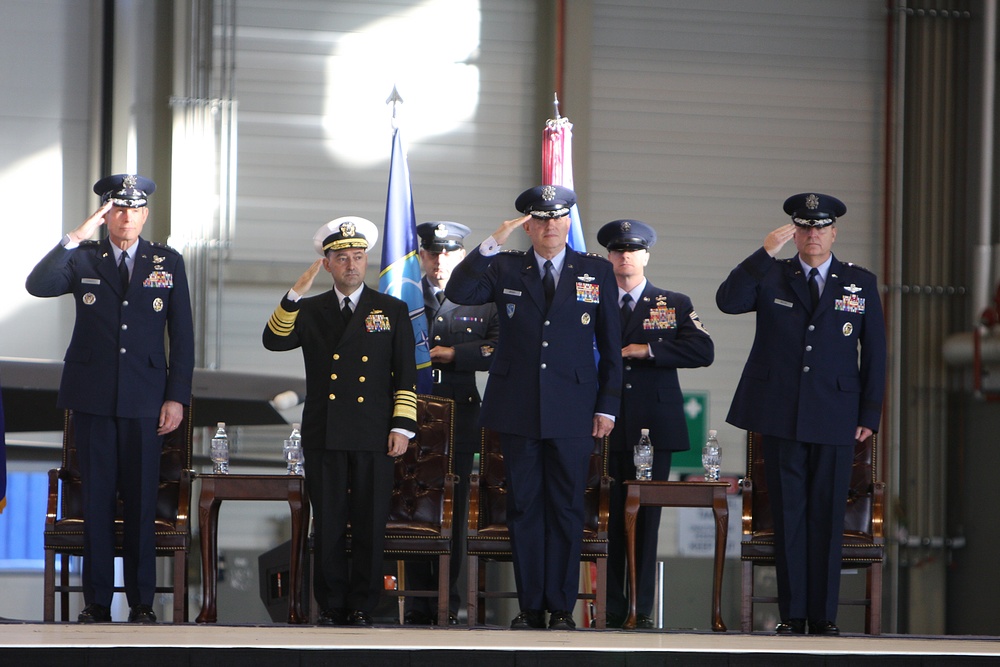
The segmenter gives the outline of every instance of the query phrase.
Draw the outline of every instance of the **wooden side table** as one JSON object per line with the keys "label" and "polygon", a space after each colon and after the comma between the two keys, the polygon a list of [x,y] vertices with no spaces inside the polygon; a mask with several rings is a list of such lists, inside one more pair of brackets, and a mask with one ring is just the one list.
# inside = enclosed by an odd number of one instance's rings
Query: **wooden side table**
{"label": "wooden side table", "polygon": [[304,476],[293,475],[198,474],[202,484],[199,505],[199,524],[202,559],[202,586],[203,600],[201,612],[195,621],[199,623],[215,623],[217,619],[216,601],[218,566],[218,513],[222,500],[279,500],[288,502],[291,512],[291,536],[289,610],[288,623],[306,623],[301,609],[302,577],[310,509]]}
{"label": "wooden side table", "polygon": [[714,482],[694,481],[686,482],[629,480],[624,482],[627,489],[625,508],[625,525],[627,556],[629,572],[629,614],[622,628],[634,630],[636,623],[636,580],[635,531],[638,511],[641,506],[680,507],[701,507],[712,508],[715,521],[715,544],[712,603],[712,627],[715,632],[726,632],[726,627],[721,616],[721,587],[725,558],[729,515],[726,491],[729,486],[728,482]]}

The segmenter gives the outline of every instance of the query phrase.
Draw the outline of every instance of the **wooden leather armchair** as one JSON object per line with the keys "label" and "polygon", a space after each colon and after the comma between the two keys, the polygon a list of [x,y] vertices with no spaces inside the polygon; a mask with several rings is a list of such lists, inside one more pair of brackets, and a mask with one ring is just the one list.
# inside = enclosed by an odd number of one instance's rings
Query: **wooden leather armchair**
{"label": "wooden leather armchair", "polygon": [[[874,435],[867,440],[856,444],[851,480],[847,497],[842,562],[844,568],[866,568],[866,597],[862,599],[840,599],[840,605],[865,605],[865,633],[881,635],[881,609],[882,569],[885,545],[883,532],[885,484],[877,478],[877,439]],[[743,498],[741,555],[742,571],[741,630],[746,633],[753,632],[753,606],[755,602],[777,602],[777,597],[757,596],[754,591],[754,566],[775,564],[774,528],[764,469],[763,450],[759,433],[747,433],[747,471],[742,483]]]}
{"label": "wooden leather armchair", "polygon": [[[511,545],[506,520],[506,497],[504,461],[497,433],[483,428],[479,473],[471,475],[469,487],[469,507],[467,545],[468,592],[467,597],[469,625],[483,625],[485,621],[485,600],[495,598],[514,598],[518,595],[512,591],[488,591],[486,585],[485,562],[511,562]],[[597,563],[596,592],[580,592],[578,599],[595,601],[594,626],[600,630],[606,627],[607,560],[608,552],[608,525],[611,479],[607,473],[607,440],[595,439],[594,449],[591,455],[590,472],[585,493],[585,519],[582,560]]]}
{"label": "wooden leather armchair", "polygon": [[[56,592],[60,595],[61,621],[69,621],[69,594],[82,592],[82,586],[69,584],[69,557],[83,555],[82,489],[76,453],[73,413],[67,409],[64,416],[62,459],[60,468],[49,470],[48,502],[44,530],[44,588],[43,621],[54,622]],[[187,562],[191,539],[189,522],[192,472],[191,465],[193,424],[190,407],[185,407],[183,420],[178,428],[164,437],[161,459],[155,535],[157,556],[167,556],[173,559],[172,585],[157,587],[156,592],[173,594],[173,623],[187,622],[188,605],[187,590]],[[116,550],[122,550],[122,508],[120,502],[116,524]],[[60,556],[60,571],[58,584],[55,571],[56,555]]]}
{"label": "wooden leather armchair", "polygon": [[[439,566],[438,588],[430,591],[405,588],[405,576],[402,586],[391,594],[402,597],[438,597],[437,621],[439,626],[448,627],[450,584],[449,572],[452,547],[453,498],[457,476],[453,474],[454,402],[450,399],[420,394],[417,398],[417,431],[404,455],[396,459],[394,469],[394,482],[384,544],[384,559],[401,561],[427,559],[437,559]],[[318,608],[312,591],[308,591],[310,621],[314,622],[318,615]],[[310,575],[314,566],[312,529],[308,543]],[[351,547],[350,525],[346,544]]]}
{"label": "wooden leather armchair", "polygon": [[453,543],[452,532],[454,487],[458,480],[453,471],[454,402],[450,399],[418,394],[417,415],[418,429],[405,454],[395,460],[395,478],[385,539],[384,558],[402,560],[436,559],[438,563],[438,584],[436,590],[426,591],[405,588],[405,576],[402,587],[394,593],[399,596],[428,597],[438,596],[437,623],[439,627],[448,627],[450,584],[450,562]]}

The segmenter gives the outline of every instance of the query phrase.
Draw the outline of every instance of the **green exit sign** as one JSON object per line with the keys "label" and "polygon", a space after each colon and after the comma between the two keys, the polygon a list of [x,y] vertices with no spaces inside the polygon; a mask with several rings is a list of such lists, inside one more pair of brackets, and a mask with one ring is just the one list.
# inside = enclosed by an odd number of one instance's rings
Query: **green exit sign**
{"label": "green exit sign", "polygon": [[674,452],[671,461],[671,471],[686,472],[698,471],[702,469],[701,458],[701,449],[707,439],[708,427],[708,414],[709,392],[684,392],[684,409],[691,447],[689,451]]}

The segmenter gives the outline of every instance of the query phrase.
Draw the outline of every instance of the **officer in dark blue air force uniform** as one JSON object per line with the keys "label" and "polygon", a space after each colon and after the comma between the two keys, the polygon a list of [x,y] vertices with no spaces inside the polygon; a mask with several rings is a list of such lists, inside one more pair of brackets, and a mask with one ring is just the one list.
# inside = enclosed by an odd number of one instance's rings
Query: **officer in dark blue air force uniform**
{"label": "officer in dark blue air force uniform", "polygon": [[[458,265],[446,289],[448,299],[464,304],[496,303],[500,324],[500,336],[483,401],[481,424],[500,433],[508,484],[507,513],[520,611],[511,628],[545,628],[545,610],[550,612],[548,628],[574,629],[572,611],[577,599],[582,544],[584,492],[595,437],[601,438],[610,433],[620,406],[621,372],[620,320],[615,298],[617,288],[610,263],[603,257],[575,252],[566,245],[571,220],[568,214],[576,198],[572,190],[548,184],[527,190],[518,197],[514,206],[525,215],[506,222]],[[514,230],[522,225],[533,245],[528,252],[498,252]],[[600,357],[595,362],[594,342]]]}
{"label": "officer in dark blue air force uniform", "polygon": [[[419,253],[423,273],[422,285],[428,328],[433,383],[431,394],[455,400],[454,471],[459,479],[453,502],[453,551],[450,563],[450,624],[458,624],[457,614],[461,602],[459,576],[464,557],[468,498],[467,485],[480,443],[479,419],[481,399],[476,380],[477,371],[487,371],[492,361],[499,330],[496,306],[492,303],[468,306],[456,304],[446,298],[444,290],[455,267],[466,255],[464,240],[471,231],[467,226],[450,221],[424,222],[416,227],[421,242]],[[436,561],[410,561],[405,568],[406,584],[410,589],[436,589]],[[435,623],[436,598],[407,597],[404,623],[412,625]]]}
{"label": "officer in dark blue air force uniform", "polygon": [[[93,188],[102,198],[102,206],[42,259],[26,279],[27,290],[35,296],[49,297],[72,293],[76,304],[75,327],[66,353],[57,406],[73,410],[84,503],[84,563],[82,583],[86,606],[79,616],[80,623],[109,622],[114,580],[114,524],[117,494],[124,504],[124,581],[132,623],[156,622],[152,606],[155,584],[154,526],[162,436],[178,427],[190,398],[194,358],[194,341],[190,296],[181,254],[168,247],[139,238],[148,215],[147,198],[155,189],[153,181],[136,175],[120,174],[100,179]],[[88,241],[103,223],[109,236],[101,241]]]}
{"label": "officer in dark blue air force uniform", "polygon": [[[877,280],[869,270],[838,260],[830,251],[837,235],[836,220],[846,213],[846,206],[836,198],[818,193],[802,193],[785,200],[784,209],[793,221],[769,233],[760,248],[736,267],[716,292],[717,306],[725,313],[756,312],[756,335],[726,421],[737,427],[762,434],[766,477],[774,516],[777,545],[776,566],[781,623],[776,627],[777,634],[840,634],[836,622],[840,580],[842,533],[855,441],[862,441],[878,430],[884,390],[886,354],[885,327]],[[793,240],[799,253],[791,259],[774,259],[788,240]]]}
{"label": "officer in dark blue air force uniform", "polygon": [[[639,441],[641,429],[648,428],[654,451],[652,477],[657,480],[668,480],[672,452],[689,450],[690,445],[677,369],[709,366],[714,361],[714,344],[687,295],[654,287],[645,277],[645,268],[657,238],[655,230],[641,221],[624,219],[607,223],[597,232],[598,243],[607,248],[618,285],[617,295],[622,321],[622,355],[624,362],[622,406],[610,438],[609,473],[615,480],[612,492],[609,529],[608,627],[620,627],[627,614],[624,509],[626,490],[623,481],[636,478],[632,447]],[[657,542],[661,512],[659,507],[645,507],[640,510],[637,522],[637,628],[652,628]]]}

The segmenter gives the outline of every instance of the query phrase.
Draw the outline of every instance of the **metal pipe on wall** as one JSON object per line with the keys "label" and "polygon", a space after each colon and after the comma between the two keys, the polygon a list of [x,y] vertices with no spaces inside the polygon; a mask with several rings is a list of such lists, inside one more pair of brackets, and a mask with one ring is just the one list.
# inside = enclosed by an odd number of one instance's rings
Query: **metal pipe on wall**
{"label": "metal pipe on wall", "polygon": [[989,305],[998,277],[993,263],[992,232],[993,202],[992,198],[993,176],[995,105],[996,16],[996,0],[983,0],[981,8],[983,29],[983,40],[980,63],[982,70],[979,84],[982,96],[980,114],[980,156],[978,168],[978,219],[977,236],[973,250],[972,289],[970,324],[974,327],[978,322],[979,314]]}

